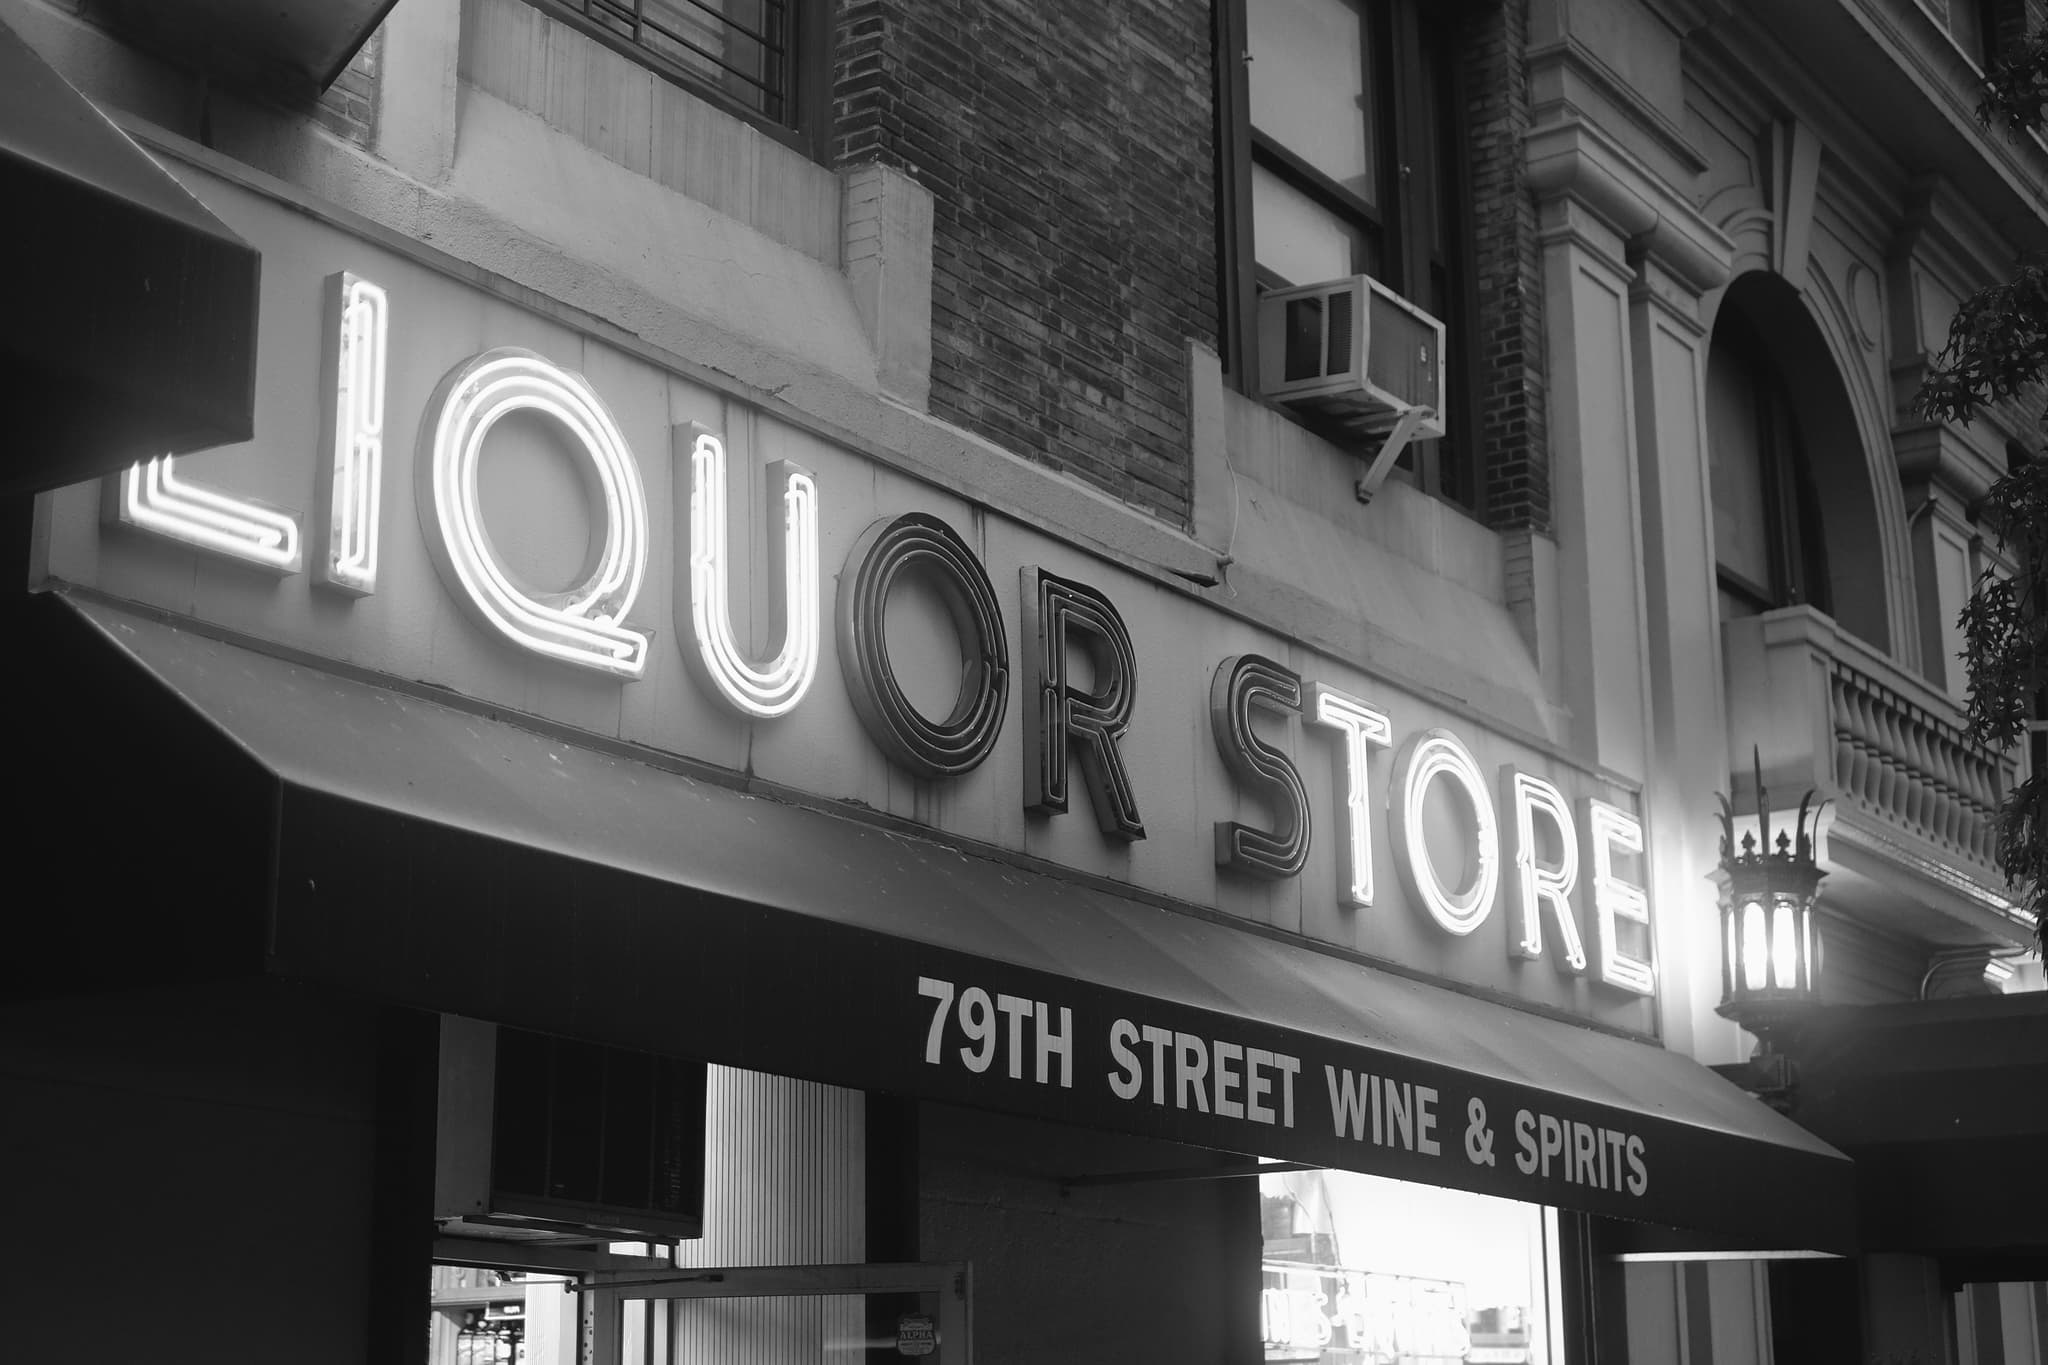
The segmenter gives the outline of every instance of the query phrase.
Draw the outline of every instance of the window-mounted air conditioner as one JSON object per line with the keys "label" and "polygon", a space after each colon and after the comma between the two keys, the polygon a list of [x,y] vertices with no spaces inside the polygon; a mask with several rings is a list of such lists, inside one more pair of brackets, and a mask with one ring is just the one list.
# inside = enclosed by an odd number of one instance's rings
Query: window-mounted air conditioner
{"label": "window-mounted air conditioner", "polygon": [[446,1015],[441,1022],[435,1194],[435,1214],[445,1235],[543,1243],[568,1240],[670,1240],[702,1236],[707,1071],[703,1063],[607,1048]]}
{"label": "window-mounted air conditioner", "polygon": [[1266,398],[1309,413],[1350,433],[1380,436],[1411,420],[1410,440],[1443,436],[1445,324],[1368,276],[1360,275],[1327,282],[1272,291],[1259,299],[1259,351],[1261,391]]}

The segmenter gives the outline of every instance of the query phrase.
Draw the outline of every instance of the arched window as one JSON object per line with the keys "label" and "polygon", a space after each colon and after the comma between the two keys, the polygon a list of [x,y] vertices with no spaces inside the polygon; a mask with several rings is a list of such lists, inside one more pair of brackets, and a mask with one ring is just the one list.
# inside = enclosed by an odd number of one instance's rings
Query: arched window
{"label": "arched window", "polygon": [[1717,574],[1723,619],[1804,603],[1831,612],[1829,577],[1820,509],[1799,416],[1784,381],[1767,354],[1756,329],[1739,310],[1725,306],[1714,330],[1709,356],[1706,411]]}

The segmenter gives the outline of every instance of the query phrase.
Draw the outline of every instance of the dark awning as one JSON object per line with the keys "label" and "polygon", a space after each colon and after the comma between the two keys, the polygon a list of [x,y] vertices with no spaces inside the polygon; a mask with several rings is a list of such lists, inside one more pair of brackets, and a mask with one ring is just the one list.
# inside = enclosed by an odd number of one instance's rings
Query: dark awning
{"label": "dark awning", "polygon": [[243,0],[182,0],[168,5],[159,0],[99,0],[94,9],[120,33],[161,54],[172,56],[228,86],[295,101],[309,99],[333,82],[373,34],[396,0],[267,0],[258,6]]}
{"label": "dark awning", "polygon": [[0,202],[8,206],[9,322],[0,338],[0,362],[8,371],[9,431],[0,448],[0,492],[40,491],[115,471],[145,456],[194,450],[252,438],[259,253],[238,238],[0,21]]}
{"label": "dark awning", "polygon": [[2048,1273],[2048,1049],[2048,993],[1821,1009],[1804,1019],[1788,1045],[1799,1069],[1793,1114],[1855,1157],[1863,1203],[1862,1226],[1865,1247],[1940,1256],[1953,1267],[1952,1279],[2032,1280]]}
{"label": "dark awning", "polygon": [[[682,1054],[781,1074],[1458,1187],[1606,1215],[1724,1233],[1751,1247],[1845,1251],[1855,1244],[1850,1163],[1691,1059],[1627,1038],[1528,1013],[1216,920],[711,780],[642,751],[609,751],[447,700],[259,652],[107,605],[57,598],[31,637],[51,683],[24,703],[46,718],[27,738],[43,806],[18,854],[77,870],[32,920],[44,975],[70,961],[73,985],[248,970],[615,1045]],[[1116,1020],[1172,1030],[1216,1058],[1218,1041],[1265,1055],[1267,1123],[1175,1107],[1176,1081],[1119,1099],[1109,1078],[1128,1075],[1109,1043]],[[1416,1112],[1433,1087],[1437,1154],[1337,1135],[1330,1091],[1345,1074],[1384,1077]],[[931,1040],[938,996],[986,990],[1000,1029],[1018,1017],[1021,1042],[1003,1032],[980,1073],[963,1064],[957,1017]],[[1071,1083],[1051,1053],[1040,1083],[1035,1005],[1044,1002],[1051,1032],[1070,1009]],[[1524,1172],[1515,1131],[1522,1110],[1539,1155],[1545,1130],[1586,1149]],[[1294,1059],[1292,1128],[1283,1120],[1284,1059]]]}

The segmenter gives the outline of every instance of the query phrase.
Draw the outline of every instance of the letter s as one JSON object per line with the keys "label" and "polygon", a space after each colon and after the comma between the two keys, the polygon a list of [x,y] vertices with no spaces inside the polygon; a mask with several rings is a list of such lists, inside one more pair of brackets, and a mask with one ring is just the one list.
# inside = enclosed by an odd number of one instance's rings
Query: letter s
{"label": "letter s", "polygon": [[1515,1157],[1517,1167],[1524,1175],[1534,1175],[1538,1165],[1537,1147],[1534,1129],[1534,1116],[1526,1109],[1517,1110],[1514,1124],[1517,1143],[1519,1149]]}
{"label": "letter s", "polygon": [[1110,1046],[1113,1057],[1122,1071],[1122,1076],[1115,1072],[1108,1074],[1109,1085],[1118,1098],[1128,1100],[1135,1098],[1142,1087],[1142,1069],[1138,1058],[1129,1045],[1138,1039],[1138,1030],[1131,1021],[1119,1018],[1111,1027]]}

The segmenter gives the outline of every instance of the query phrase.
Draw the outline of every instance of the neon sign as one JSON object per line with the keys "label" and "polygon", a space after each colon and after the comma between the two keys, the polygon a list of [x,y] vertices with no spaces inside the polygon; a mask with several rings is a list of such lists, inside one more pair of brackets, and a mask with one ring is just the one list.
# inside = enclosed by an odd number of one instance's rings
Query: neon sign
{"label": "neon sign", "polygon": [[[836,616],[839,651],[849,699],[872,740],[899,766],[926,778],[956,777],[977,768],[994,749],[1005,716],[1009,675],[1008,648],[993,587],[969,546],[942,520],[921,512],[875,520],[857,541],[840,576]],[[934,722],[910,703],[890,662],[883,628],[888,593],[900,576],[921,572],[937,585],[961,644],[961,680],[954,705],[946,717]]]}
{"label": "neon sign", "polygon": [[[1062,814],[1068,809],[1069,753],[1074,752],[1090,790],[1099,828],[1106,837],[1127,842],[1145,838],[1129,773],[1119,746],[1135,706],[1137,666],[1134,647],[1121,615],[1107,597],[1088,584],[1054,576],[1033,565],[1021,569],[1024,634],[1033,644],[1026,654],[1025,808],[1040,814]],[[1094,671],[1094,685],[1085,691],[1071,681],[1068,671],[1069,645],[1084,651]]]}
{"label": "neon sign", "polygon": [[[1498,878],[1498,826],[1480,770],[1465,744],[1448,730],[1432,729],[1412,738],[1397,760],[1393,790],[1393,821],[1397,868],[1409,894],[1447,934],[1467,936],[1486,920],[1493,907]],[[1448,780],[1462,796],[1470,817],[1465,844],[1472,855],[1473,874],[1465,886],[1446,888],[1431,857],[1425,833],[1424,806],[1432,781]]]}
{"label": "neon sign", "polygon": [[1264,789],[1280,819],[1278,832],[1265,832],[1234,820],[1216,823],[1216,864],[1259,877],[1275,879],[1296,876],[1306,865],[1313,827],[1306,790],[1298,769],[1284,751],[1254,733],[1250,716],[1254,706],[1284,714],[1301,710],[1303,693],[1300,676],[1274,661],[1254,654],[1226,658],[1212,676],[1210,707],[1212,733],[1225,763],[1243,783]]}
{"label": "neon sign", "polygon": [[112,480],[112,521],[275,574],[293,574],[302,564],[298,517],[284,508],[178,477],[172,455],[164,455],[134,465]]}
{"label": "neon sign", "polygon": [[362,595],[375,592],[381,505],[388,302],[382,288],[353,274],[341,273],[329,281],[329,311],[334,323],[327,332],[332,350],[325,365],[334,382],[323,397],[327,407],[321,464],[330,472],[316,525],[320,531],[316,568],[317,581],[341,591]]}
{"label": "neon sign", "polygon": [[1614,874],[1612,853],[1617,849],[1639,856],[1645,847],[1641,823],[1635,817],[1610,804],[1589,798],[1584,803],[1593,874],[1594,902],[1601,981],[1641,996],[1655,992],[1654,966],[1645,958],[1625,951],[1618,941],[1616,920],[1627,920],[1641,926],[1646,943],[1650,919],[1648,898],[1642,889]]}
{"label": "neon sign", "polygon": [[[323,462],[330,476],[322,485],[321,559],[316,576],[319,581],[358,595],[374,590],[381,481],[382,429],[385,393],[386,297],[379,285],[344,272],[328,281],[327,371],[335,382],[322,392],[330,412],[323,431]],[[297,515],[287,509],[180,477],[171,455],[142,461],[109,482],[108,520],[275,574],[292,574],[301,567],[301,532]]]}
{"label": "neon sign", "polygon": [[[545,657],[626,678],[641,677],[647,662],[649,638],[623,624],[638,594],[648,559],[648,512],[637,464],[607,407],[584,379],[533,353],[509,348],[485,352],[453,370],[437,389],[429,455],[416,463],[420,515],[438,568],[474,616],[507,641]],[[484,525],[479,494],[479,465],[485,437],[498,421],[521,410],[536,412],[560,426],[592,464],[602,509],[603,544],[582,582],[561,593],[544,592],[520,583],[500,560]]]}
{"label": "neon sign", "polygon": [[710,431],[692,424],[675,429],[679,459],[687,459],[690,470],[687,523],[689,536],[687,599],[696,651],[684,653],[715,694],[739,714],[764,720],[786,715],[802,701],[815,675],[819,650],[820,616],[818,488],[810,472],[789,462],[775,461],[767,471],[769,488],[782,485],[781,518],[773,520],[769,560],[782,592],[770,591],[781,603],[781,648],[765,665],[755,666],[745,656],[736,638],[729,607],[731,557],[727,544],[727,461],[723,443]]}
{"label": "neon sign", "polygon": [[[1304,874],[1316,850],[1314,805],[1295,752],[1312,732],[1326,743],[1331,772],[1336,901],[1346,907],[1374,907],[1376,855],[1390,857],[1409,905],[1447,939],[1470,940],[1500,910],[1503,951],[1635,996],[1655,993],[1648,897],[1622,870],[1645,852],[1641,822],[1620,807],[1588,798],[1575,807],[1557,783],[1506,764],[1492,784],[1463,740],[1440,726],[1410,733],[1386,776],[1384,855],[1375,845],[1374,751],[1394,747],[1395,722],[1381,706],[1256,653],[1228,656],[1209,675],[1207,728],[1221,764],[1264,816],[1213,822],[1218,875],[1280,882]],[[494,637],[541,658],[629,683],[648,675],[651,637],[629,620],[650,563],[649,511],[638,460],[604,401],[584,377],[530,351],[494,348],[455,366],[431,397],[413,463],[422,535],[443,581],[465,612]],[[940,517],[916,511],[878,517],[854,542],[838,572],[833,631],[846,696],[863,730],[890,762],[922,781],[961,779],[994,754],[1008,713],[1012,660],[999,594],[971,545]],[[772,724],[805,704],[822,663],[825,499],[812,472],[781,460],[765,467],[773,654],[751,654],[734,623],[735,547],[728,514],[732,471],[722,435],[692,422],[671,426],[675,521],[689,539],[675,563],[676,648],[706,696],[748,721]],[[1096,586],[1025,564],[1018,572],[1023,810],[1042,819],[1066,814],[1077,768],[1102,836],[1119,845],[1146,839],[1136,784],[1123,750],[1140,697],[1139,654],[1119,608]],[[378,587],[389,302],[379,286],[346,272],[329,280],[315,581],[356,598]],[[513,414],[532,414],[565,434],[595,493],[600,535],[579,582],[558,593],[522,583],[492,544],[479,495],[479,469],[491,430]],[[108,482],[112,520],[277,575],[303,567],[296,514],[182,478],[169,458],[146,461]],[[946,715],[928,717],[910,702],[890,658],[884,622],[892,591],[911,576],[933,587],[959,642],[959,689]],[[1462,869],[1453,881],[1438,858],[1454,852]]]}
{"label": "neon sign", "polygon": [[[1511,949],[1518,957],[1535,958],[1543,955],[1542,911],[1548,908],[1558,931],[1563,959],[1573,973],[1584,972],[1587,957],[1567,900],[1577,882],[1578,854],[1569,808],[1561,791],[1544,779],[1519,772],[1511,766],[1503,770],[1504,796],[1511,811],[1509,857],[1518,888],[1519,929],[1512,936]],[[1548,818],[1559,837],[1560,859],[1553,868],[1538,865],[1535,824],[1539,814]]]}
{"label": "neon sign", "polygon": [[1342,760],[1337,772],[1338,798],[1343,808],[1345,837],[1340,844],[1340,893],[1347,904],[1363,907],[1373,904],[1372,845],[1367,791],[1370,748],[1390,746],[1393,737],[1388,717],[1359,699],[1330,686],[1319,683],[1311,684],[1309,717],[1315,724],[1334,730],[1341,736]]}

